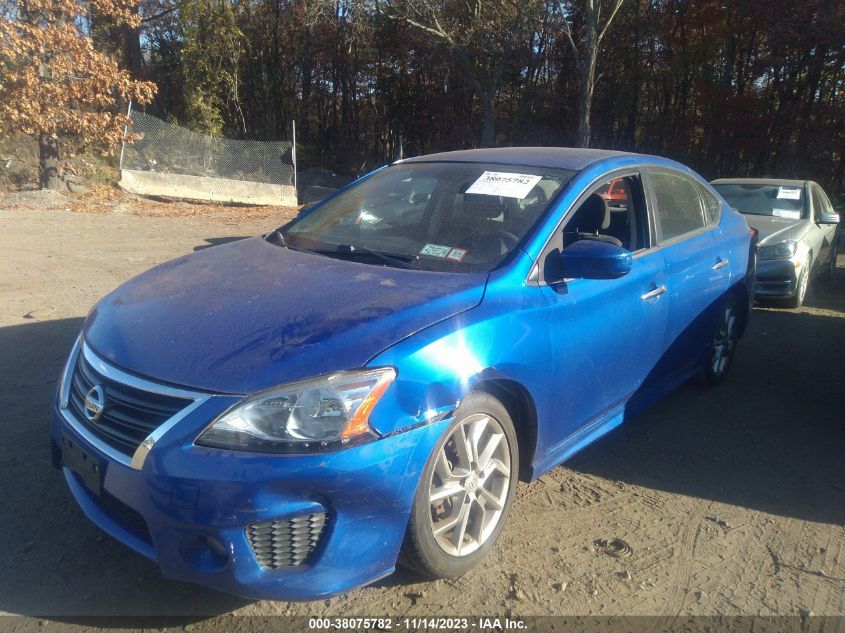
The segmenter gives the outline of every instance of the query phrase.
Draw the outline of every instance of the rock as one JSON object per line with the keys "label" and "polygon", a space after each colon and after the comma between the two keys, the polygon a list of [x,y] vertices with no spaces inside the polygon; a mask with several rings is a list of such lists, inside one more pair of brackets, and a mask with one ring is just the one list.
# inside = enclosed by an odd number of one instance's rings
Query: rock
{"label": "rock", "polygon": [[43,308],[38,308],[30,311],[21,316],[22,318],[29,319],[38,319],[50,315],[56,311],[55,307],[50,306]]}
{"label": "rock", "polygon": [[554,546],[550,548],[551,551],[555,553],[559,553],[560,552],[560,548],[556,546]]}
{"label": "rock", "polygon": [[628,570],[622,570],[624,571],[616,572],[616,576],[620,579],[624,581],[628,581],[632,580],[632,576]]}
{"label": "rock", "polygon": [[425,595],[425,591],[411,591],[406,593],[403,595],[411,600],[413,605],[416,605],[418,600],[423,598]]}
{"label": "rock", "polygon": [[566,591],[568,584],[566,581],[562,582],[553,583],[552,585],[552,589],[557,592],[562,592]]}

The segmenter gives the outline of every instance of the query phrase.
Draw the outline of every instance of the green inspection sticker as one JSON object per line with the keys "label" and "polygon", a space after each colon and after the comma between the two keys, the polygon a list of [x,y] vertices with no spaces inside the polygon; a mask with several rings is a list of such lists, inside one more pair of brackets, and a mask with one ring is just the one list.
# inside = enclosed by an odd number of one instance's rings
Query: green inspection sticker
{"label": "green inspection sticker", "polygon": [[422,255],[425,255],[434,257],[445,258],[449,253],[452,250],[450,246],[439,245],[435,244],[427,244],[418,252]]}

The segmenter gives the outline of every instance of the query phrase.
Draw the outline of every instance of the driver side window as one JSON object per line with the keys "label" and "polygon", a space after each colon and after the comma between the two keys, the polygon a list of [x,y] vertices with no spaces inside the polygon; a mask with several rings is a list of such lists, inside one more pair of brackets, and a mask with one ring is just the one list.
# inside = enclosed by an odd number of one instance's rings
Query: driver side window
{"label": "driver side window", "polygon": [[621,177],[615,177],[599,185],[570,215],[564,226],[563,233],[563,248],[583,239],[590,239],[611,242],[632,252],[648,247],[645,199],[639,174]]}

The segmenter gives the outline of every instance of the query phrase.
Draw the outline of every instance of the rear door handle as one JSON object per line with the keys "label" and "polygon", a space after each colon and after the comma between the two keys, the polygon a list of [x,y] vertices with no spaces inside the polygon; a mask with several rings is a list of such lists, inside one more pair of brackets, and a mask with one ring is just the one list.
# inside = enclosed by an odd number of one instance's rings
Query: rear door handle
{"label": "rear door handle", "polygon": [[666,292],[666,285],[661,285],[641,295],[641,299],[646,301],[657,298]]}
{"label": "rear door handle", "polygon": [[729,265],[729,260],[720,258],[718,262],[712,266],[712,270],[714,271],[719,270]]}

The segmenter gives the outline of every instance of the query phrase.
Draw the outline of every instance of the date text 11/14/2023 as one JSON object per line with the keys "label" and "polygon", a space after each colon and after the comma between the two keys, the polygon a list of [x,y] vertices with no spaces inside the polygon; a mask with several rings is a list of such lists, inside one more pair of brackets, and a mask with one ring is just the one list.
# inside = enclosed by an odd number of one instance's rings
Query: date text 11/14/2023
{"label": "date text 11/14/2023", "polygon": [[385,617],[373,617],[309,618],[308,623],[308,630],[333,630],[337,631],[362,630],[376,630],[381,631],[394,629],[399,630],[476,630],[483,631],[522,630],[526,628],[526,623],[521,618],[505,617],[425,617],[414,617],[397,618]]}

